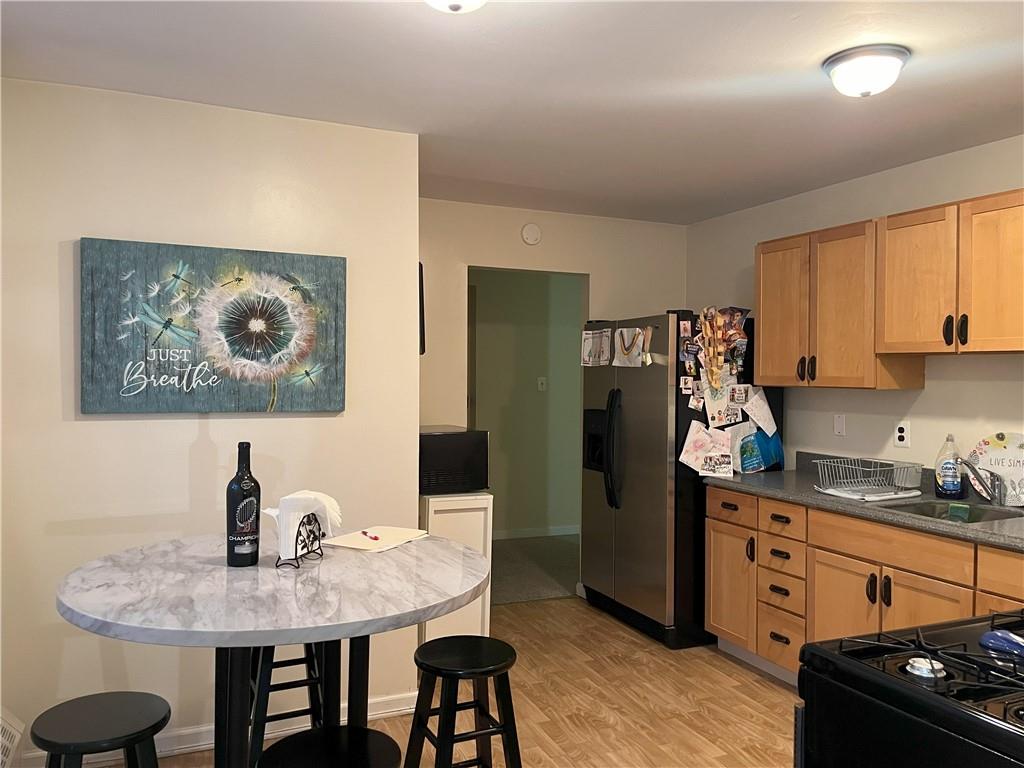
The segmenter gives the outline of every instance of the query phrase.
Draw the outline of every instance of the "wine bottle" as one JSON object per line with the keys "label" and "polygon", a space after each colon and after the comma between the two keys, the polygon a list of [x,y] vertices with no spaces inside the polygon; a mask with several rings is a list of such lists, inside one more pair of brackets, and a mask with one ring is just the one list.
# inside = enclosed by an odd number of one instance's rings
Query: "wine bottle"
{"label": "wine bottle", "polygon": [[254,566],[259,561],[260,486],[250,470],[250,443],[241,441],[238,445],[238,457],[236,474],[229,483],[226,490],[227,534],[227,565],[234,567]]}

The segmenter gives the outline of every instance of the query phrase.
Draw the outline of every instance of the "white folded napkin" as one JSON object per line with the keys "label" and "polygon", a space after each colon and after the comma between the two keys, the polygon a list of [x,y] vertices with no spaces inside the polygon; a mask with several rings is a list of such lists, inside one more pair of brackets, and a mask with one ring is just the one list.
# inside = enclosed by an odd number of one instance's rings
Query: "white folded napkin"
{"label": "white folded napkin", "polygon": [[328,539],[341,529],[342,518],[339,504],[335,499],[324,493],[307,490],[301,490],[285,496],[280,499],[278,508],[269,508],[262,511],[277,522],[279,553],[282,558],[289,559],[295,557],[295,537],[301,520],[311,513],[316,514],[323,532]]}

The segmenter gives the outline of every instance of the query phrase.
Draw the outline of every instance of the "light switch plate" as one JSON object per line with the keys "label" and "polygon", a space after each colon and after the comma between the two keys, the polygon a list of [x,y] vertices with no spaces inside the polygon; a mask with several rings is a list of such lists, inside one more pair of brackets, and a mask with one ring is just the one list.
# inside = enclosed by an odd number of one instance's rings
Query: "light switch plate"
{"label": "light switch plate", "polygon": [[900,448],[909,448],[911,444],[911,440],[910,425],[908,421],[900,421],[895,424],[893,438],[894,446]]}
{"label": "light switch plate", "polygon": [[834,426],[833,430],[835,436],[846,436],[846,423],[845,414],[834,414]]}

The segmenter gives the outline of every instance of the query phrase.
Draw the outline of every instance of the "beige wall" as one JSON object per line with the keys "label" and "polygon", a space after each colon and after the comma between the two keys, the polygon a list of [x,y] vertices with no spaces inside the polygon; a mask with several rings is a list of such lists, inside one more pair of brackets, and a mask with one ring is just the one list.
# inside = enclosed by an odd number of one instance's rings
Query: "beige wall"
{"label": "beige wall", "polygon": [[[420,419],[422,424],[466,424],[467,267],[479,266],[589,274],[589,318],[609,318],[649,315],[683,303],[686,255],[686,228],[681,226],[426,199],[420,202],[420,255],[424,264],[427,352],[420,360]],[[541,225],[544,240],[537,246],[525,245],[520,236],[521,227],[530,221]]]}
{"label": "beige wall", "polygon": [[[490,489],[494,496],[494,538],[538,536],[579,532],[581,510],[582,456],[582,368],[579,362],[580,328],[585,319],[586,278],[578,275],[529,271],[470,268],[468,278],[476,293],[476,427],[489,431]],[[537,378],[546,378],[547,390],[539,392]]]}
{"label": "beige wall", "polygon": [[[1024,186],[1024,138],[1020,136],[925,160],[691,225],[688,229],[687,304],[734,303],[750,306],[753,299],[753,249],[756,242],[805,231]],[[930,356],[927,361],[925,390],[893,393],[850,390],[789,389],[786,393],[785,441],[788,457],[797,449],[908,459],[931,465],[947,432],[953,431],[963,452],[983,436],[998,430],[1024,431],[1024,355],[988,355]],[[899,419],[910,420],[912,439],[910,449],[895,449],[891,432]],[[833,437],[832,415],[846,413],[847,437]]]}
{"label": "beige wall", "polygon": [[[56,701],[88,692],[125,688],[154,691],[170,700],[174,714],[165,745],[190,747],[210,740],[213,652],[139,645],[98,638],[63,622],[54,609],[55,586],[68,570],[103,553],[172,537],[223,530],[223,490],[233,470],[236,441],[252,440],[254,469],[268,503],[289,491],[316,487],[339,499],[347,524],[415,525],[417,518],[417,350],[418,154],[416,136],[73,87],[6,81],[3,86],[3,446],[3,703],[26,722]],[[341,415],[83,417],[77,413],[75,243],[82,235],[346,256],[348,260],[347,411]],[[376,710],[408,705],[414,688],[415,628],[373,639],[371,693]]]}

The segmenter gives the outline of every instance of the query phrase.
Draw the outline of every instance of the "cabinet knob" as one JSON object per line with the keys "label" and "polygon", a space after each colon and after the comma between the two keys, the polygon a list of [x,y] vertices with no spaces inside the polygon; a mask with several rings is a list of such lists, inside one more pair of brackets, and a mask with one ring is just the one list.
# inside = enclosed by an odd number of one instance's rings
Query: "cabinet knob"
{"label": "cabinet knob", "polygon": [[887,575],[882,578],[882,586],[881,595],[883,604],[888,607],[891,607],[892,603],[892,580],[890,576]]}
{"label": "cabinet knob", "polygon": [[791,593],[788,589],[779,585],[773,584],[769,584],[769,591],[784,597],[789,597]]}
{"label": "cabinet knob", "polygon": [[806,368],[807,360],[805,356],[801,356],[797,364],[797,368],[796,370],[797,376],[800,381],[805,381],[806,373]]}
{"label": "cabinet knob", "polygon": [[721,502],[721,508],[730,511],[738,511],[739,509],[738,505],[734,503],[728,502]]}
{"label": "cabinet knob", "polygon": [[771,548],[770,551],[771,556],[779,558],[785,560],[790,560],[792,555],[788,552],[780,549],[775,548]]}
{"label": "cabinet knob", "polygon": [[780,643],[784,645],[788,645],[791,643],[790,639],[786,636],[781,634],[774,631],[770,631],[769,634],[770,639],[776,642]]}
{"label": "cabinet knob", "polygon": [[781,524],[788,525],[792,522],[791,517],[777,513],[770,513],[770,520]]}
{"label": "cabinet knob", "polygon": [[957,339],[961,345],[966,345],[968,342],[968,316],[965,314],[961,314],[958,321],[957,328]]}
{"label": "cabinet knob", "polygon": [[812,355],[809,359],[808,366],[808,377],[810,381],[814,381],[816,378],[816,355]]}
{"label": "cabinet knob", "polygon": [[865,588],[867,598],[871,604],[877,604],[877,597],[878,579],[877,574],[871,573],[868,577]]}
{"label": "cabinet knob", "polygon": [[755,541],[754,537],[750,537],[747,541],[746,546],[746,557],[750,562],[754,562],[755,558]]}

